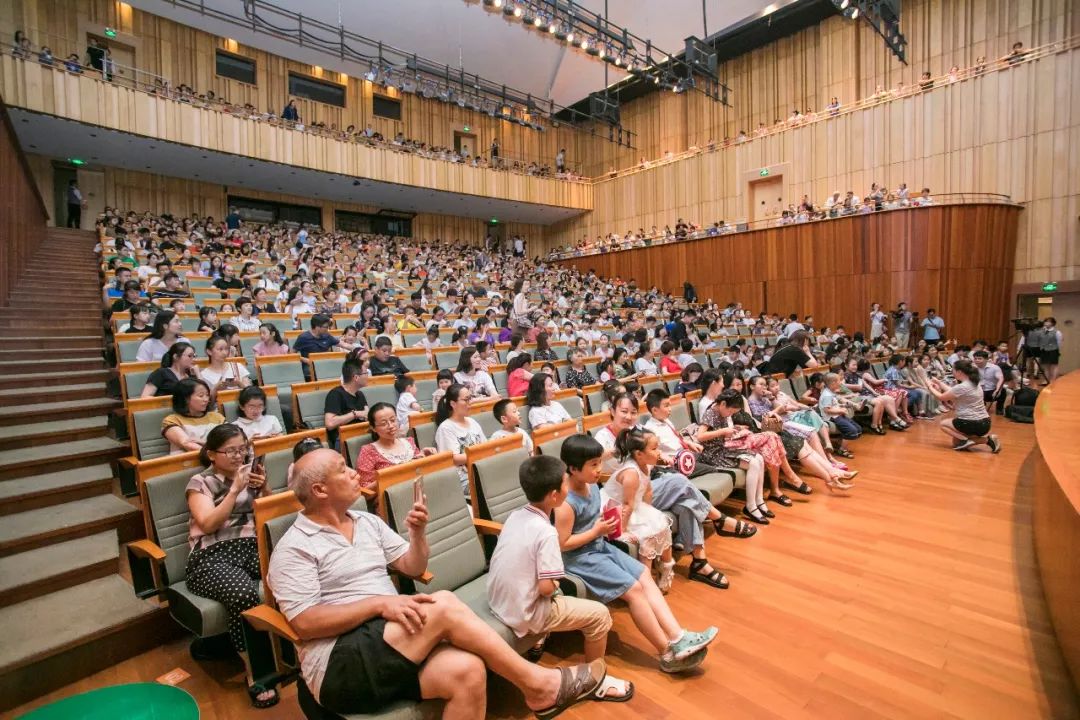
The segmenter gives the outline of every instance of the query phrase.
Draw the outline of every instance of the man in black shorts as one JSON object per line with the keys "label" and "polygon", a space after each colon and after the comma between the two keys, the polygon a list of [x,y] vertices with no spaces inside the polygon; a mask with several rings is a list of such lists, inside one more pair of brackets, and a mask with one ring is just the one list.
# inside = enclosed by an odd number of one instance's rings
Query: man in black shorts
{"label": "man in black shorts", "polygon": [[400,700],[445,699],[445,716],[483,718],[486,711],[486,666],[522,690],[528,707],[543,719],[591,695],[603,680],[607,669],[602,659],[569,668],[547,668],[525,660],[451,592],[399,596],[387,572],[387,566],[407,576],[417,577],[426,571],[429,549],[425,532],[429,513],[424,502],[415,503],[406,520],[408,542],[375,515],[350,509],[362,494],[359,478],[339,453],[323,448],[304,455],[294,466],[289,484],[304,508],[274,549],[267,579],[279,606],[302,641],[297,644],[303,679],[317,701],[327,710],[340,714],[377,712]]}

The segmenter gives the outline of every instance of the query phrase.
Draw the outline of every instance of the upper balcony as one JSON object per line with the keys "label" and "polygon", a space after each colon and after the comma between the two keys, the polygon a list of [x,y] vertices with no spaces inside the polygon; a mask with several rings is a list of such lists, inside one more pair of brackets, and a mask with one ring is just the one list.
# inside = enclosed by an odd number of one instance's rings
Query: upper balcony
{"label": "upper balcony", "polygon": [[428,212],[547,225],[574,217],[592,209],[592,186],[588,183],[481,167],[400,151],[390,143],[378,145],[340,139],[340,135],[317,131],[253,114],[156,91],[154,84],[114,76],[106,81],[96,70],[68,71],[60,59],[47,66],[33,56],[25,59],[6,53],[0,57],[0,90],[15,119],[30,121],[28,113],[37,114],[32,122],[15,122],[21,141],[34,152],[57,157],[95,158],[99,164],[177,175],[184,167],[197,166],[199,180],[271,191],[280,190],[282,179],[303,170],[301,178],[288,180],[288,191],[309,190],[295,185],[302,179],[311,179],[327,198],[406,211]]}

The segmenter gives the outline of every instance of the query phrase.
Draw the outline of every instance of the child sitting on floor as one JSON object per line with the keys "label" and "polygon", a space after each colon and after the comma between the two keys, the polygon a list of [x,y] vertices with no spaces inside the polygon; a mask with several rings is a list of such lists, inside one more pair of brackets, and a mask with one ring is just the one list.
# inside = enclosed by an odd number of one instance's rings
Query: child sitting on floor
{"label": "child sitting on floor", "polygon": [[605,604],[621,598],[629,605],[635,624],[657,652],[661,670],[670,673],[685,671],[700,665],[717,633],[715,626],[700,633],[684,630],[675,618],[647,568],[637,561],[605,541],[605,537],[616,531],[619,521],[601,518],[601,494],[596,485],[599,479],[604,450],[601,444],[587,434],[569,436],[563,444],[560,455],[568,471],[566,502],[554,508],[555,524],[566,571],[580,578],[590,593]]}

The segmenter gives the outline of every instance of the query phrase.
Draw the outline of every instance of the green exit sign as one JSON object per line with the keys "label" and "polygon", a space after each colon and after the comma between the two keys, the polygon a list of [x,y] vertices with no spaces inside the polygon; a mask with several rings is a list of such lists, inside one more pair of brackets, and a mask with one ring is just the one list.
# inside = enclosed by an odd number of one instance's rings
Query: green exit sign
{"label": "green exit sign", "polygon": [[1058,288],[1058,284],[1055,282],[1048,282],[1043,284],[1042,289],[1045,292],[1055,292]]}
{"label": "green exit sign", "polygon": [[463,127],[463,131],[467,133],[470,132],[470,126],[466,125],[464,126]]}
{"label": "green exit sign", "polygon": [[116,37],[117,33],[115,29],[107,27],[104,31],[104,35],[107,37],[112,38]]}
{"label": "green exit sign", "polygon": [[770,174],[768,168],[762,168],[759,172],[759,176],[762,177],[766,177]]}

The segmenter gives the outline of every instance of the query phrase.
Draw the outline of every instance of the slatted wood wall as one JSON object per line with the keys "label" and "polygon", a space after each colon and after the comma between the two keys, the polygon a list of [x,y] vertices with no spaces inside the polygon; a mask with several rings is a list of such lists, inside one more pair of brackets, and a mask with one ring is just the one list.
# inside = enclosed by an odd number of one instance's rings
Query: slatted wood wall
{"label": "slatted wood wall", "polygon": [[48,213],[29,166],[20,147],[2,98],[0,98],[0,175],[4,188],[0,195],[0,306],[5,305],[15,282],[21,276],[33,254],[45,237]]}
{"label": "slatted wood wall", "polygon": [[920,313],[933,306],[946,319],[948,336],[969,340],[978,336],[996,340],[1006,332],[1019,208],[1001,205],[965,205],[894,211],[745,233],[559,261],[582,271],[594,270],[602,276],[636,279],[638,286],[680,291],[686,279],[694,284],[700,297],[722,303],[738,301],[755,312],[813,314],[818,326],[844,324],[850,332],[867,329],[870,303],[879,302],[888,308],[903,300]]}

